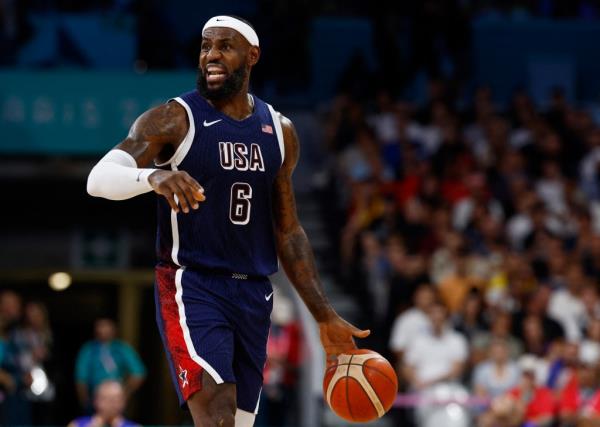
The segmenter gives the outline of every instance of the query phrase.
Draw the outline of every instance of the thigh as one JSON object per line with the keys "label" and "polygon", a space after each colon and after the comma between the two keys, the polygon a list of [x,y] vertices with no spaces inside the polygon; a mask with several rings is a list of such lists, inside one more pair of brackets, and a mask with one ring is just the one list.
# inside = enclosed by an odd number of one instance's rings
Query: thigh
{"label": "thigh", "polygon": [[234,344],[233,330],[230,322],[211,296],[196,285],[195,279],[182,269],[158,266],[156,270],[156,299],[157,321],[169,362],[172,377],[182,406],[195,393],[203,389],[203,377],[209,375],[215,384],[234,383],[235,379],[232,367]]}

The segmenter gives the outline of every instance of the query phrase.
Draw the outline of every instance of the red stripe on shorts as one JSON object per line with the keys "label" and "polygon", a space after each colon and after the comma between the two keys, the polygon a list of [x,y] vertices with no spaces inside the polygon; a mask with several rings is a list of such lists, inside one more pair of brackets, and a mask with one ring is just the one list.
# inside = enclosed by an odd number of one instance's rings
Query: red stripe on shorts
{"label": "red stripe on shorts", "polygon": [[175,281],[176,273],[178,268],[174,266],[162,265],[156,266],[156,281],[158,289],[158,297],[160,305],[160,311],[163,322],[167,351],[170,353],[178,379],[178,385],[182,395],[186,401],[194,393],[201,390],[201,381],[203,368],[192,359],[187,348],[180,321],[179,310],[175,297],[176,293],[176,285]]}

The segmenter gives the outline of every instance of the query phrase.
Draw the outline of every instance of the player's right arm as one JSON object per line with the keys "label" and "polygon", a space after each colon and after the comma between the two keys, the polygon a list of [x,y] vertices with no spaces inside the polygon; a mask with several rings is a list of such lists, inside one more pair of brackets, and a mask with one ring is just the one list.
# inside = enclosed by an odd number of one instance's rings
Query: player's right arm
{"label": "player's right arm", "polygon": [[98,162],[88,176],[87,190],[90,195],[115,200],[124,200],[151,191],[164,196],[174,211],[179,212],[178,202],[184,212],[198,208],[198,202],[204,200],[203,190],[199,183],[183,171],[171,171],[147,168],[153,160],[173,154],[186,135],[189,128],[187,113],[181,105],[175,102],[171,102],[146,111],[133,124],[126,139],[117,145]]}

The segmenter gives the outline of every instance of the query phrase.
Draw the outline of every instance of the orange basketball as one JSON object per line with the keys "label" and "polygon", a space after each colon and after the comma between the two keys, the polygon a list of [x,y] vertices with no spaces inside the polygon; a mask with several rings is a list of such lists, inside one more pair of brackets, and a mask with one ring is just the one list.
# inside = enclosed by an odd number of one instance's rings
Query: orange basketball
{"label": "orange basketball", "polygon": [[391,407],[397,394],[398,382],[396,374],[390,363],[381,355],[373,351],[365,349],[357,349],[339,355],[335,363],[327,367],[324,378],[323,389],[325,399],[333,411],[343,419],[354,422],[367,422],[382,417]]}

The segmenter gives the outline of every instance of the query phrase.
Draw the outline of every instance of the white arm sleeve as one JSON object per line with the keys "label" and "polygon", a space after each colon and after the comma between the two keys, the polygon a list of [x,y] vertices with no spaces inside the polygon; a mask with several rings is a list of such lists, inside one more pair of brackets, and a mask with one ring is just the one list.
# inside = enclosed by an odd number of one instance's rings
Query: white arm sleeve
{"label": "white arm sleeve", "polygon": [[123,200],[131,198],[138,195],[152,191],[152,188],[148,181],[148,176],[157,169],[146,169],[138,168],[135,159],[128,153],[119,149],[113,149],[106,154],[94,167],[89,174],[87,182],[87,191],[91,196],[100,197],[112,200]]}

